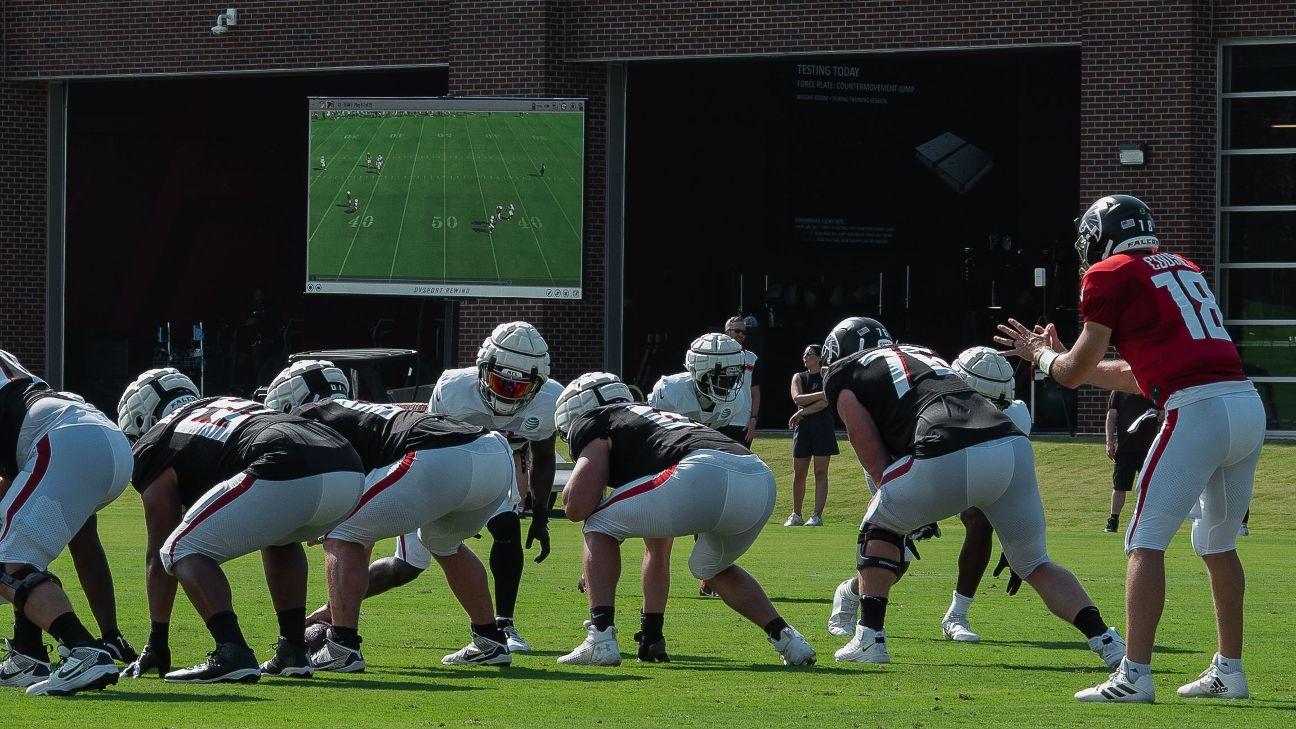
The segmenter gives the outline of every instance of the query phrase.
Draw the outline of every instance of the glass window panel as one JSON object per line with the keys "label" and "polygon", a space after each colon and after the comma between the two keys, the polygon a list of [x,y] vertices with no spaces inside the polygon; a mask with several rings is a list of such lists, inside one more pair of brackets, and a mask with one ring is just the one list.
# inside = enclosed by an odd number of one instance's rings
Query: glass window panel
{"label": "glass window panel", "polygon": [[1289,431],[1296,430],[1296,383],[1274,383],[1256,382],[1255,386],[1260,395],[1265,407],[1268,430],[1284,430]]}
{"label": "glass window panel", "polygon": [[1225,212],[1221,214],[1221,260],[1225,262],[1296,262],[1296,211],[1283,212]]}
{"label": "glass window panel", "polygon": [[1223,149],[1273,148],[1296,148],[1296,97],[1276,97],[1272,98],[1225,99],[1224,129],[1221,137]]}
{"label": "glass window panel", "polygon": [[1249,377],[1296,377],[1296,326],[1274,325],[1231,325],[1227,328],[1237,347],[1244,363],[1244,370]]}
{"label": "glass window panel", "polygon": [[1228,46],[1228,67],[1226,73],[1225,92],[1296,90],[1296,44],[1279,44],[1239,45]]}
{"label": "glass window panel", "polygon": [[1296,155],[1262,155],[1228,156],[1222,158],[1221,167],[1225,174],[1223,189],[1226,198],[1221,203],[1227,206],[1244,205],[1296,205]]}
{"label": "glass window panel", "polygon": [[1296,269],[1226,269],[1222,272],[1226,277],[1226,319],[1296,319]]}

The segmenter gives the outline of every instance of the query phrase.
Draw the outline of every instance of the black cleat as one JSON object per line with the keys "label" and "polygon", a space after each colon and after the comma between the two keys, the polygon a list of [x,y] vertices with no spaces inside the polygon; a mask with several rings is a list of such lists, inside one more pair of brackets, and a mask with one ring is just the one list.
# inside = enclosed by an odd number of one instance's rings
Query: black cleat
{"label": "black cleat", "polygon": [[164,678],[166,682],[203,684],[214,683],[253,683],[259,680],[261,672],[251,648],[230,643],[221,643],[209,654],[207,660],[195,666],[170,672]]}
{"label": "black cleat", "polygon": [[1117,529],[1117,518],[1109,517],[1106,523],[1104,530],[1105,533],[1115,533]]}
{"label": "black cleat", "polygon": [[666,649],[666,642],[663,636],[650,643],[644,643],[644,632],[638,632],[633,636],[638,645],[638,661],[646,663],[652,663],[657,662],[666,663],[671,662]]}
{"label": "black cleat", "polygon": [[281,636],[276,644],[274,657],[260,665],[262,675],[296,678],[309,678],[313,676],[314,668],[305,643],[297,644],[291,643]]}
{"label": "black cleat", "polygon": [[130,664],[139,659],[139,656],[136,651],[120,633],[110,637],[105,636],[101,642],[102,646],[110,655],[115,661]]}

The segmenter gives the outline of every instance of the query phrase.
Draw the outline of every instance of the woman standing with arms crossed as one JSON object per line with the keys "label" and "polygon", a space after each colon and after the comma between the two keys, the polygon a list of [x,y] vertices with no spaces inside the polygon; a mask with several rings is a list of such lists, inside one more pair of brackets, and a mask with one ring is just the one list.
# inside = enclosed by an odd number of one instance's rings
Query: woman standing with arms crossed
{"label": "woman standing with arms crossed", "polygon": [[[799,408],[791,417],[788,424],[793,433],[793,496],[794,510],[783,526],[822,526],[822,515],[828,491],[828,473],[830,457],[839,453],[832,414],[826,410],[827,405],[822,390],[820,351],[818,344],[805,347],[802,358],[806,370],[793,375],[790,388],[793,401]],[[814,510],[808,521],[802,519],[807,473],[813,460],[815,487]]]}

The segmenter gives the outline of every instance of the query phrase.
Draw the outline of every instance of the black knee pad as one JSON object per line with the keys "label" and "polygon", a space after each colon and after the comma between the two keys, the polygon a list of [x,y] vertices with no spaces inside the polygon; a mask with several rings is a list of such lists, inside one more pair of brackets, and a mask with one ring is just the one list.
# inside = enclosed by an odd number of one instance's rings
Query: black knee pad
{"label": "black knee pad", "polygon": [[520,518],[515,511],[510,510],[493,516],[486,524],[487,529],[495,542],[504,544],[513,543],[521,544]]}
{"label": "black knee pad", "polygon": [[29,565],[24,565],[11,574],[0,571],[0,582],[14,591],[13,605],[18,613],[22,613],[26,602],[30,595],[32,589],[44,582],[51,581],[61,586],[61,582],[52,572],[37,570]]}
{"label": "black knee pad", "polygon": [[[902,576],[907,568],[907,564],[904,559],[906,545],[904,536],[876,526],[870,523],[865,523],[864,527],[860,530],[858,538],[857,569],[863,569],[867,567],[886,569],[897,575],[897,579]],[[900,557],[897,561],[865,554],[868,541],[879,540],[895,545],[900,550]]]}

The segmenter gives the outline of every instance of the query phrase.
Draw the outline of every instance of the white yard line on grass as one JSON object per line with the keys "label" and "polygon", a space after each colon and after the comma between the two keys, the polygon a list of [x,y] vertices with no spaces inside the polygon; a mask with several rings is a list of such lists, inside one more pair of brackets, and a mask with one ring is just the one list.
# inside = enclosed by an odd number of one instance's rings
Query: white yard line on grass
{"label": "white yard line on grass", "polygon": [[[478,175],[477,180],[477,184],[483,208],[483,215],[490,215],[486,210],[487,206],[484,195],[484,191],[481,185],[479,173],[471,138],[471,133],[468,121],[468,117],[465,117],[465,127],[470,148],[470,155],[473,160],[475,174]],[[493,234],[488,229],[488,235],[495,267],[497,279],[502,278],[500,272],[493,239]]]}
{"label": "white yard line on grass", "polygon": [[[445,123],[441,128],[444,133],[442,137],[443,141],[442,162],[443,162],[442,177],[442,203],[441,210],[444,215],[446,212],[446,177],[445,173],[446,169],[448,150],[448,132],[445,132]],[[443,272],[442,281],[448,280],[448,225],[443,225]]]}
{"label": "white yard line on grass", "polygon": [[411,188],[414,177],[413,173],[416,168],[418,159],[418,153],[421,146],[421,140],[426,117],[420,120],[419,136],[416,145],[416,149],[411,168],[407,190],[407,194],[401,215],[401,219],[396,240],[396,245],[393,251],[392,264],[389,274],[389,281],[393,277],[397,259],[406,211],[407,211]]}
{"label": "white yard line on grass", "polygon": [[[505,168],[506,176],[515,192],[522,215],[526,218],[527,214],[524,199],[517,187],[506,159],[498,143],[498,134],[496,134],[494,141],[497,151]],[[534,225],[528,224],[528,228],[532,235],[551,283],[556,283],[542,246],[536,233]],[[488,116],[487,121],[488,129],[491,128]]]}
{"label": "white yard line on grass", "polygon": [[[337,280],[340,280],[344,272],[346,263],[352,251],[359,232],[363,227],[363,221],[365,217],[365,213],[375,197],[377,188],[383,177],[379,174],[373,187],[369,191],[369,202],[365,203],[364,210],[358,212],[359,219],[360,223],[355,226],[355,231],[345,256],[339,269]],[[390,146],[386,156],[390,158],[391,152],[399,138],[400,132],[403,128],[405,118],[402,118],[401,124],[398,127],[397,137]]]}
{"label": "white yard line on grass", "polygon": [[[351,170],[335,194],[330,200],[324,214],[320,219],[315,228],[308,237],[308,245],[318,230],[322,225],[329,212],[331,212],[336,206],[334,203],[344,191],[351,176],[358,165],[351,165]],[[384,119],[375,130],[369,141],[370,144],[385,123],[386,119]],[[357,162],[364,157],[362,148],[361,156],[357,158]]]}
{"label": "white yard line on grass", "polygon": [[[572,223],[561,203],[558,199],[545,179],[541,176],[541,182],[554,200],[557,207],[579,242],[582,238],[581,234]],[[511,132],[522,148],[533,168],[537,168],[535,161],[526,145],[513,127],[506,122],[506,126]]]}

